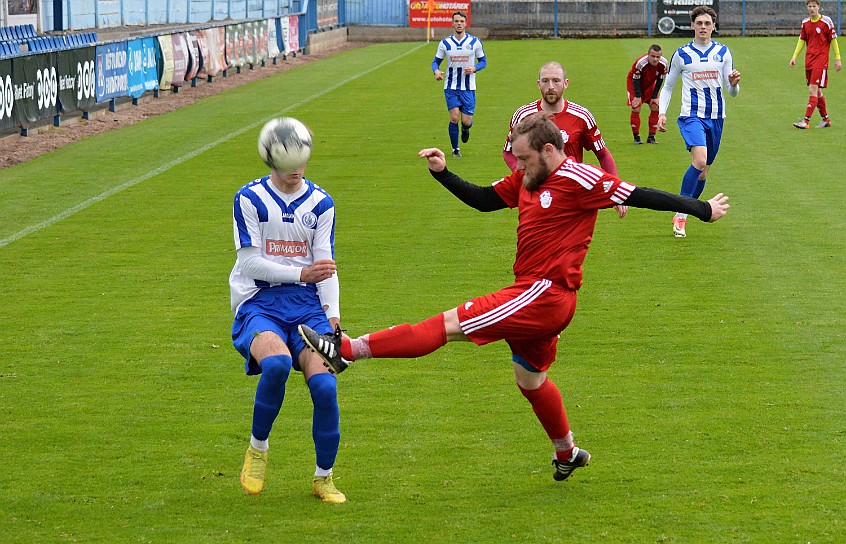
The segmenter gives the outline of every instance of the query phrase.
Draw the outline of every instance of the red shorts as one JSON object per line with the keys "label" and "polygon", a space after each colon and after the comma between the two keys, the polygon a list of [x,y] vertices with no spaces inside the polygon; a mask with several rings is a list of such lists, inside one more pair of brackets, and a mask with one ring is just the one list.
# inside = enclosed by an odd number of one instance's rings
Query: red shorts
{"label": "red shorts", "polygon": [[[641,98],[642,103],[641,106],[650,104],[654,90],[654,85],[646,89],[642,89]],[[632,99],[635,98],[634,88],[630,83],[627,87],[627,105],[630,106],[632,105]]]}
{"label": "red shorts", "polygon": [[827,76],[827,67],[823,68],[806,69],[806,81],[808,85],[816,85],[822,88],[826,88],[828,79]]}
{"label": "red shorts", "polygon": [[460,327],[466,336],[476,344],[481,345],[504,339],[509,345],[515,358],[519,357],[538,371],[546,371],[555,360],[558,334],[566,328],[575,313],[577,296],[575,291],[554,285],[550,280],[527,281],[518,282],[497,292],[472,299],[457,308]]}

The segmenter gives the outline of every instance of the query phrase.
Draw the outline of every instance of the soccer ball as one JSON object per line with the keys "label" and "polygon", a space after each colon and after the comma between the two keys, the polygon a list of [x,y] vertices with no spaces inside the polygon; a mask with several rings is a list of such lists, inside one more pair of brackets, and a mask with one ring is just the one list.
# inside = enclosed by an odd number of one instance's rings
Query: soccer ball
{"label": "soccer ball", "polygon": [[296,119],[289,117],[274,119],[265,124],[260,133],[258,140],[258,148],[261,158],[271,169],[281,173],[292,173],[306,164],[310,158],[312,146],[312,140],[310,131],[303,123]]}

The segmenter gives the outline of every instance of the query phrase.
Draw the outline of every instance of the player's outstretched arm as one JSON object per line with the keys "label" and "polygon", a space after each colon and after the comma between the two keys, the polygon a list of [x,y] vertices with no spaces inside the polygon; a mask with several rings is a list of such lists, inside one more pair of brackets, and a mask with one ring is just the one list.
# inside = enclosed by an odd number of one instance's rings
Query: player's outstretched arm
{"label": "player's outstretched arm", "polygon": [[635,187],[624,204],[628,206],[663,211],[670,211],[683,213],[694,216],[705,222],[714,222],[725,216],[729,208],[728,197],[720,193],[708,201],[702,201],[693,198],[646,187]]}
{"label": "player's outstretched arm", "polygon": [[419,157],[428,159],[428,166],[431,171],[436,172],[440,172],[446,168],[445,154],[440,149],[434,148],[424,148],[419,153]]}
{"label": "player's outstretched arm", "polygon": [[728,202],[729,197],[724,195],[723,193],[719,193],[707,201],[711,209],[711,216],[708,222],[715,222],[726,215],[730,206]]}
{"label": "player's outstretched arm", "polygon": [[444,155],[441,150],[434,148],[420,150],[419,155],[428,159],[429,171],[434,178],[461,201],[471,207],[483,212],[495,211],[508,207],[496,191],[493,186],[478,186],[463,179],[456,174],[451,172],[447,169]]}

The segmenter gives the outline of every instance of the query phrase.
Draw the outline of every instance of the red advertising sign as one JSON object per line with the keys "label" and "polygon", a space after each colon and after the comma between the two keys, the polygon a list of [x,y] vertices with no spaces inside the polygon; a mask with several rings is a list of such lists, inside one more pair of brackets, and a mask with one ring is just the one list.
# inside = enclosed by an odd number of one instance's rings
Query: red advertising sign
{"label": "red advertising sign", "polygon": [[449,28],[452,27],[452,14],[457,11],[461,11],[467,14],[467,26],[471,27],[471,4],[470,0],[463,1],[419,0],[412,0],[409,4],[409,26],[414,28],[441,27]]}

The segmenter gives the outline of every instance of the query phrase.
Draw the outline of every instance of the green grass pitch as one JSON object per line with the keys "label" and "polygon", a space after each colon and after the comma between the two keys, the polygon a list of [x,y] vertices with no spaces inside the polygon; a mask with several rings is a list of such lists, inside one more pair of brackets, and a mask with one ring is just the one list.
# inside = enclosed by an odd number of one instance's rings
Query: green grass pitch
{"label": "green grass pitch", "polygon": [[[313,455],[310,400],[300,376],[292,374],[283,411],[272,433],[267,488],[260,497],[245,496],[237,480],[249,433],[255,378],[247,378],[231,343],[227,278],[234,259],[230,208],[236,188],[265,173],[254,144],[261,124],[272,116],[295,115],[315,130],[315,149],[307,175],[328,189],[338,205],[337,246],[344,326],[353,335],[427,317],[511,282],[516,212],[480,214],[459,202],[433,180],[416,152],[425,146],[449,146],[443,94],[428,69],[437,44],[394,43],[356,49],[206,99],[185,109],[82,141],[0,173],[0,534],[5,543],[58,542],[315,542],[834,543],[846,541],[846,346],[843,145],[846,128],[846,76],[833,71],[827,96],[834,126],[827,130],[795,130],[807,96],[802,69],[787,66],[796,38],[727,39],[743,77],[739,97],[730,97],[723,145],[703,196],[726,192],[733,206],[727,219],[711,226],[692,220],[685,240],[671,237],[671,214],[633,209],[625,220],[603,211],[587,259],[577,315],[562,338],[550,376],[561,387],[577,442],[594,454],[591,465],[563,484],[552,481],[548,439],[514,384],[506,345],[449,345],[424,359],[362,362],[339,378],[343,438],[334,474],[349,503],[324,505],[310,495]],[[657,146],[631,144],[624,75],[652,39],[486,42],[489,67],[478,76],[478,107],[471,140],[449,167],[480,185],[506,173],[500,152],[512,111],[537,97],[536,70],[548,59],[563,62],[571,82],[565,96],[593,111],[624,180],[676,192],[689,161],[674,122]],[[682,43],[660,39],[666,55]],[[680,100],[678,87],[669,113],[676,117]]]}

